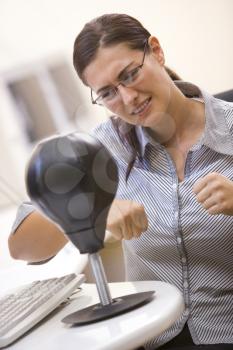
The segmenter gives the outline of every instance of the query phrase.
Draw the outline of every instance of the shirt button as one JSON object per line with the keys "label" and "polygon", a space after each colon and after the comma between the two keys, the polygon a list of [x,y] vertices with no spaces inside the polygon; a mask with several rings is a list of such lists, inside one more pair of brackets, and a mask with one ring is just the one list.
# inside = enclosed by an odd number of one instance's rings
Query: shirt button
{"label": "shirt button", "polygon": [[187,261],[188,260],[184,257],[181,258],[183,259],[181,259],[183,263],[186,263]]}
{"label": "shirt button", "polygon": [[182,242],[182,240],[179,236],[177,239],[178,244],[181,244]]}
{"label": "shirt button", "polygon": [[185,289],[188,288],[188,282],[186,281],[184,281],[183,285]]}
{"label": "shirt button", "polygon": [[175,182],[172,186],[173,189],[176,190],[177,190],[177,184]]}
{"label": "shirt button", "polygon": [[185,309],[183,314],[185,315],[183,316],[188,316],[189,314],[189,309],[187,308]]}
{"label": "shirt button", "polygon": [[175,215],[175,219],[178,219],[178,212],[176,211],[174,215]]}

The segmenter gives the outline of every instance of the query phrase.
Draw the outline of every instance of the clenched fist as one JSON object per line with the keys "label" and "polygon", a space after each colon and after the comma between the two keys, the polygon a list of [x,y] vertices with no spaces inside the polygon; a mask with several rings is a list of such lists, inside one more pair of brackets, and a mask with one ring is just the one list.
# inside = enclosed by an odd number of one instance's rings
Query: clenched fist
{"label": "clenched fist", "polygon": [[129,240],[133,238],[138,237],[145,231],[146,231],[148,226],[148,222],[146,214],[143,206],[136,202],[128,200],[121,200],[115,199],[112,204],[108,215],[107,222],[107,230],[109,230],[116,239],[124,239]]}
{"label": "clenched fist", "polygon": [[194,185],[193,190],[196,195],[197,201],[202,204],[203,207],[211,214],[218,214],[233,215],[233,182],[224,176],[218,173],[213,172],[198,180]]}

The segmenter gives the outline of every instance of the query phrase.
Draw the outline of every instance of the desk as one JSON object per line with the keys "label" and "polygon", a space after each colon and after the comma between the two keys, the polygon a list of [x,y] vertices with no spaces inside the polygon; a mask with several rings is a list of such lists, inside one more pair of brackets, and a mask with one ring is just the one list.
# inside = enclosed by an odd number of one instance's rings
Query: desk
{"label": "desk", "polygon": [[72,327],[63,324],[60,320],[67,315],[77,310],[98,302],[98,298],[96,288],[94,284],[83,284],[81,291],[72,296],[70,303],[65,305],[54,312],[15,343],[7,347],[8,350],[73,350],[125,350],[134,349],[141,345],[149,339],[159,335],[173,324],[180,316],[184,308],[183,299],[181,294],[176,287],[163,282],[149,281],[141,281],[139,282],[129,282],[111,283],[109,284],[111,292],[113,298],[123,295],[150,290],[156,290],[154,299],[147,304],[127,313],[115,317],[110,319],[86,326]]}

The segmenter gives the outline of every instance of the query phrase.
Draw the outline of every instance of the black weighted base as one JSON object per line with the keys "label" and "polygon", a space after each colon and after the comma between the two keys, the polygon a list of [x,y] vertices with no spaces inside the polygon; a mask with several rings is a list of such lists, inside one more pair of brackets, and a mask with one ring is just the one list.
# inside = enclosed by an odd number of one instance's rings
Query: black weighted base
{"label": "black weighted base", "polygon": [[83,325],[95,322],[116,316],[117,315],[124,313],[144,304],[150,301],[153,297],[154,291],[147,291],[149,292],[144,292],[123,296],[113,299],[112,303],[105,306],[99,303],[77,311],[69,315],[62,319],[62,322],[69,324],[78,325]]}

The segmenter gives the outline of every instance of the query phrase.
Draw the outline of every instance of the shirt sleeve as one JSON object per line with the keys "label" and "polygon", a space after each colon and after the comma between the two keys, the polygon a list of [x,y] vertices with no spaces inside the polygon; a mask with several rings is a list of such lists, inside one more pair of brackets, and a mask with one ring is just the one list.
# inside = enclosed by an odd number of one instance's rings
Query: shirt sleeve
{"label": "shirt sleeve", "polygon": [[11,230],[11,233],[14,233],[19,226],[29,214],[31,214],[34,210],[35,212],[35,208],[31,202],[23,202],[19,207],[16,214],[16,217]]}
{"label": "shirt sleeve", "polygon": [[[11,234],[15,234],[14,233],[22,222],[27,218],[26,217],[34,211],[36,210],[32,203],[30,202],[23,202],[19,207],[16,214],[16,217],[11,230]],[[43,264],[51,260],[54,256],[40,262],[31,262],[27,264],[29,265],[36,265]]]}

